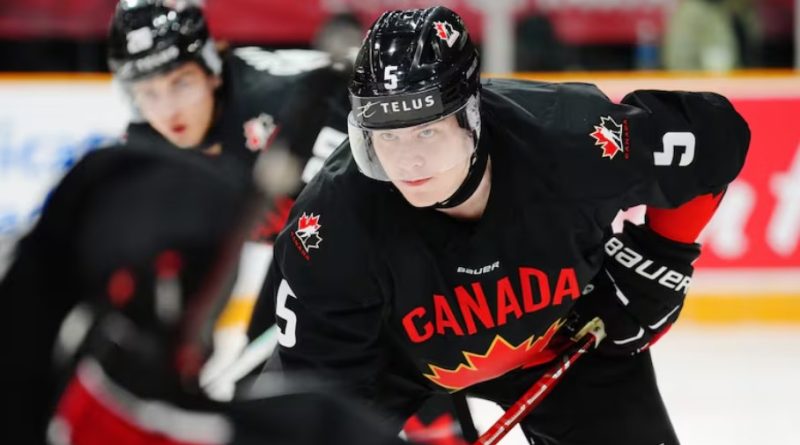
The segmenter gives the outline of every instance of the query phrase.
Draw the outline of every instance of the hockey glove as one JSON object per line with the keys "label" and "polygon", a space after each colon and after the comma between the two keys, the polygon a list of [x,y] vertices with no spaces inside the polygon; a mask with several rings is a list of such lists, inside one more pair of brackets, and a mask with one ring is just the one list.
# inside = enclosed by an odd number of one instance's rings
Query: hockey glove
{"label": "hockey glove", "polygon": [[626,222],[623,231],[610,237],[605,244],[605,264],[585,293],[575,305],[566,326],[569,331],[577,331],[594,317],[598,316],[604,321],[608,338],[597,348],[600,353],[617,356],[632,355],[643,351],[660,338],[677,319],[682,308],[694,269],[692,264],[700,254],[700,244],[684,244],[662,237],[647,227]]}

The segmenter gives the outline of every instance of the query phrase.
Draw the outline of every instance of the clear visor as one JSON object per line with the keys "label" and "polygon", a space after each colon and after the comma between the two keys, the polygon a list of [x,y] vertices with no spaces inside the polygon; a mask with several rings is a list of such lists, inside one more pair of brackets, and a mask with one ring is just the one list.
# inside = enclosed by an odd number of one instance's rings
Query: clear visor
{"label": "clear visor", "polygon": [[480,121],[477,97],[471,97],[465,106],[453,113],[437,120],[410,127],[385,129],[368,129],[358,124],[352,111],[348,117],[349,142],[355,160],[362,173],[373,179],[384,181],[414,181],[428,179],[455,168],[466,167],[476,148],[480,130]]}

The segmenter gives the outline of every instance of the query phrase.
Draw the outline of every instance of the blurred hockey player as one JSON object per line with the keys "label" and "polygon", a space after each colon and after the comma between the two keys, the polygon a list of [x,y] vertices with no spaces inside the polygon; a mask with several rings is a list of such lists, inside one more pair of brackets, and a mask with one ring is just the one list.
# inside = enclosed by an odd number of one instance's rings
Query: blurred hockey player
{"label": "blurred hockey player", "polygon": [[199,387],[199,370],[212,348],[211,335],[214,321],[226,303],[235,275],[238,252],[256,216],[269,201],[255,189],[223,174],[203,159],[175,150],[153,151],[120,147],[93,152],[80,161],[56,188],[35,228],[18,246],[16,258],[0,289],[10,308],[10,346],[3,362],[11,372],[3,402],[9,425],[3,425],[3,443],[96,445],[281,444],[366,444],[399,442],[395,434],[382,431],[382,420],[309,380],[293,381],[268,376],[237,402],[222,404],[209,400]]}
{"label": "blurred hockey player", "polygon": [[290,50],[271,52],[252,47],[218,51],[201,9],[189,1],[149,0],[123,0],[119,4],[112,19],[109,35],[108,60],[114,79],[129,99],[132,116],[126,137],[139,145],[160,148],[164,146],[201,151],[207,154],[232,158],[251,168],[259,152],[269,150],[276,142],[290,150],[302,168],[315,156],[322,158],[345,137],[347,108],[346,83],[352,66],[322,51]]}
{"label": "blurred hockey player", "polygon": [[[741,170],[751,137],[746,123],[725,98],[713,93],[634,91],[616,105],[592,84],[556,84],[510,80],[481,81],[479,56],[460,17],[445,7],[386,12],[373,24],[356,60],[350,90],[352,110],[348,118],[349,136],[298,198],[286,228],[278,238],[266,286],[273,300],[263,302],[269,319],[274,304],[280,330],[278,355],[270,364],[290,372],[312,370],[405,419],[432,395],[459,390],[509,407],[539,379],[586,321],[602,316],[608,335],[599,348],[584,357],[520,425],[532,444],[678,444],[658,390],[648,348],[678,319],[700,249],[695,239],[716,208],[725,189]],[[626,224],[621,233],[613,234],[609,226],[619,210],[642,204],[649,206],[645,225]],[[262,319],[258,303],[253,319],[254,331],[271,321]]]}
{"label": "blurred hockey player", "polygon": [[240,273],[230,305],[220,318],[216,336],[220,346],[203,374],[210,391],[220,398],[231,398],[233,388],[231,378],[235,370],[228,369],[247,343],[244,332],[271,256],[271,243],[283,227],[294,199],[304,185],[320,168],[324,160],[346,137],[346,117],[349,110],[346,87],[352,66],[352,59],[319,51],[289,50],[270,52],[255,48],[241,48],[229,51],[219,51],[209,31],[203,12],[193,1],[122,0],[116,10],[110,27],[108,60],[114,79],[128,97],[133,118],[127,130],[127,139],[133,145],[150,149],[184,149],[205,154],[231,176],[249,180],[252,173],[268,183],[271,189],[282,194],[273,210],[266,214],[245,245]]}

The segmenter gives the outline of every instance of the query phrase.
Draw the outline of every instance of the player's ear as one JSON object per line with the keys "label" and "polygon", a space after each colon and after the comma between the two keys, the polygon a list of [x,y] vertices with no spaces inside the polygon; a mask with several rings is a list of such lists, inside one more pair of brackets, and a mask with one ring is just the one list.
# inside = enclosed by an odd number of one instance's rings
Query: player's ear
{"label": "player's ear", "polygon": [[217,74],[212,74],[214,75],[210,75],[211,79],[211,86],[213,87],[214,91],[222,85],[222,80],[221,76]]}

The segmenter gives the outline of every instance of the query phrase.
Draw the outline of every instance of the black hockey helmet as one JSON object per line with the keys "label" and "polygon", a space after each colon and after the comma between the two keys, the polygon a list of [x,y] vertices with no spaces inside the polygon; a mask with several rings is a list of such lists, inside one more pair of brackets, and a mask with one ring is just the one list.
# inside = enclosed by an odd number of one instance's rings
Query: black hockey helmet
{"label": "black hockey helmet", "polygon": [[[381,130],[406,128],[433,122],[455,115],[460,126],[466,130],[471,139],[459,163],[471,157],[468,177],[452,197],[436,205],[436,207],[451,207],[459,204],[472,195],[483,175],[488,154],[478,149],[481,124],[479,105],[480,77],[480,63],[478,53],[460,16],[448,8],[439,6],[425,9],[402,10],[386,12],[372,25],[356,59],[353,77],[349,87],[352,109],[348,121],[351,150],[360,169],[367,177],[387,181],[395,179],[381,164],[375,151],[373,133]],[[454,166],[441,165],[443,170]]]}
{"label": "black hockey helmet", "polygon": [[109,33],[108,59],[109,67],[119,81],[135,81],[149,76],[166,72],[188,61],[195,61],[212,74],[221,74],[221,59],[210,36],[207,24],[201,9],[188,0],[120,0],[113,17]]}
{"label": "black hockey helmet", "polygon": [[479,90],[479,60],[477,52],[460,17],[454,12],[444,7],[435,7],[426,9],[405,10],[386,12],[372,25],[357,57],[350,89],[353,111],[361,111],[365,105],[384,101],[389,102],[420,97],[429,94],[434,94],[432,105],[409,111],[393,112],[392,107],[370,107],[375,113],[356,113],[356,121],[365,128],[391,128],[411,126],[434,120],[450,114],[463,107]]}

